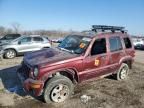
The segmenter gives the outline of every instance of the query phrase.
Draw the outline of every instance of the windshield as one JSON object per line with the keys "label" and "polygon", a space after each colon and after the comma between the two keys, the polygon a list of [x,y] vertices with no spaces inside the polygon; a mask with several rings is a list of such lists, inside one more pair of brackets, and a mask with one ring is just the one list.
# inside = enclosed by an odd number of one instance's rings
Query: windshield
{"label": "windshield", "polygon": [[84,53],[88,46],[91,40],[91,38],[82,36],[74,35],[69,35],[71,36],[67,36],[59,45],[58,48],[71,52],[76,54],[80,54]]}
{"label": "windshield", "polygon": [[7,34],[9,35],[5,35],[5,36],[0,39],[2,40],[13,40],[21,36],[18,34]]}

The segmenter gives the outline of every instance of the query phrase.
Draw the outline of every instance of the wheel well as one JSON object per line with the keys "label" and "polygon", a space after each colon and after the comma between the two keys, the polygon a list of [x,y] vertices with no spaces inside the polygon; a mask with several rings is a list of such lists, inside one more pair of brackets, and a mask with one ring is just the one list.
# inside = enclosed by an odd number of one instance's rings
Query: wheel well
{"label": "wheel well", "polygon": [[49,47],[43,47],[43,49],[46,48],[51,48]]}
{"label": "wheel well", "polygon": [[131,60],[127,60],[127,61],[122,62],[125,63],[130,67],[128,68],[132,69],[132,61]]}
{"label": "wheel well", "polygon": [[70,72],[62,71],[61,70],[60,75],[62,75],[68,77],[73,83],[77,83],[78,82],[78,78],[76,74],[77,73],[71,74]]}
{"label": "wheel well", "polygon": [[16,53],[17,56],[17,51],[13,48],[9,48],[4,50],[5,51],[10,50],[14,50]]}
{"label": "wheel well", "polygon": [[71,80],[74,84],[78,83],[78,77],[76,73],[74,74],[71,73],[66,71],[59,71],[61,72],[57,72],[51,75],[49,75],[49,76],[45,82],[44,85],[44,89],[46,85],[46,84],[49,80],[55,76],[57,76],[61,75],[65,76]]}

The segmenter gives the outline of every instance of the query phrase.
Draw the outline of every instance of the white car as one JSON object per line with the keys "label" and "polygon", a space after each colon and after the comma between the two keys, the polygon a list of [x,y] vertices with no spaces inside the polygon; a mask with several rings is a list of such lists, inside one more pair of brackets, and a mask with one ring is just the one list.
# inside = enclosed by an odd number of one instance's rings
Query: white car
{"label": "white car", "polygon": [[138,49],[144,49],[144,39],[140,38],[136,38],[138,39],[133,39],[133,43],[135,48]]}

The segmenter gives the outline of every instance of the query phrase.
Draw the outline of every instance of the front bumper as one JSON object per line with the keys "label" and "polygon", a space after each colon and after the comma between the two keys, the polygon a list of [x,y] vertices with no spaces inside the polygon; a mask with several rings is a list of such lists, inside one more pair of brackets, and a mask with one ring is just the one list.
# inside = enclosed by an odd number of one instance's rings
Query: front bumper
{"label": "front bumper", "polygon": [[142,45],[136,45],[135,48],[136,49],[144,50],[144,45],[140,44]]}
{"label": "front bumper", "polygon": [[4,54],[3,50],[0,50],[0,60],[3,59],[3,54]]}
{"label": "front bumper", "polygon": [[25,92],[32,93],[32,95],[37,96],[38,96],[42,95],[43,89],[44,84],[43,81],[35,80],[31,78],[29,78],[25,79],[22,75],[21,72],[17,71],[18,78],[19,78],[21,82]]}

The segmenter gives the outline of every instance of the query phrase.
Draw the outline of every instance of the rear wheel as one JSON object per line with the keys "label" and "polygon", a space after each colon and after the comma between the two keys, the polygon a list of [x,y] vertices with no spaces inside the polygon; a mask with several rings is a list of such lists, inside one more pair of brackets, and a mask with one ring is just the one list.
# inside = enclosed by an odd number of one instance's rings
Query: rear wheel
{"label": "rear wheel", "polygon": [[118,71],[116,75],[117,80],[123,80],[127,78],[129,70],[129,66],[125,63],[122,63],[122,64]]}
{"label": "rear wheel", "polygon": [[5,51],[4,57],[8,59],[12,59],[12,58],[16,57],[16,51],[12,49],[9,49]]}
{"label": "rear wheel", "polygon": [[50,103],[53,102],[57,103],[62,102],[69,98],[71,95],[73,91],[73,85],[72,81],[68,78],[64,76],[63,76],[59,75],[61,76],[56,76],[49,80],[46,85],[43,96],[46,103]]}

